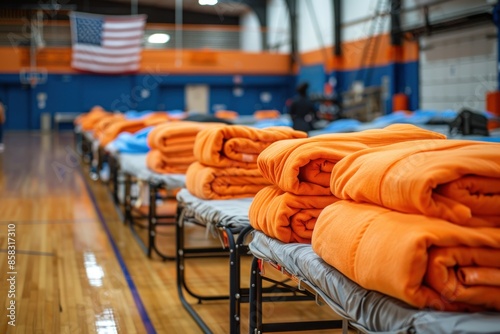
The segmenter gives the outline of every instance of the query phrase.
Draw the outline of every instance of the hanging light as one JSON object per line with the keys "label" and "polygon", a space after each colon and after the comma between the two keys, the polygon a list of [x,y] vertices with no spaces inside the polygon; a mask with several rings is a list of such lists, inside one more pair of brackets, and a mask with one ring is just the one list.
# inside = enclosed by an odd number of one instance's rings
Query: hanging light
{"label": "hanging light", "polygon": [[199,4],[202,5],[216,5],[218,2],[218,0],[198,0]]}
{"label": "hanging light", "polygon": [[168,34],[162,33],[157,33],[153,34],[148,37],[148,41],[149,43],[158,44],[162,44],[166,43],[170,40],[170,36]]}

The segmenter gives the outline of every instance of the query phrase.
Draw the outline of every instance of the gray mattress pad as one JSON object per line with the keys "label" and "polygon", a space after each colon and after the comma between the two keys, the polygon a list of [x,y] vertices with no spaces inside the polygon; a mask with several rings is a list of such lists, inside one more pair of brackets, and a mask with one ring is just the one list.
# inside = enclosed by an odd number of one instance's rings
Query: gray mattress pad
{"label": "gray mattress pad", "polygon": [[489,312],[475,313],[468,313],[446,312],[431,310],[419,310],[399,300],[375,291],[366,290],[323,261],[312,249],[311,245],[294,243],[286,244],[270,237],[259,231],[253,231],[252,240],[249,245],[251,253],[257,258],[280,265],[312,288],[337,313],[348,320],[352,326],[365,333],[424,333],[428,334],[437,333],[443,334],[454,333],[500,333],[500,313]]}
{"label": "gray mattress pad", "polygon": [[138,179],[150,182],[156,185],[162,185],[170,189],[182,188],[185,184],[185,174],[161,174],[151,171],[146,165],[146,154],[127,154],[121,153],[116,155],[122,172],[132,175],[138,178]]}

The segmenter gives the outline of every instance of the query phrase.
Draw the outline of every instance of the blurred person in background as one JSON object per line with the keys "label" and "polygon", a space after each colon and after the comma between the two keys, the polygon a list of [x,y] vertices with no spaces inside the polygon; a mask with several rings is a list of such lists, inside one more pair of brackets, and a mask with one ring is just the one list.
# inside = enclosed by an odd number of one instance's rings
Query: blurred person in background
{"label": "blurred person in background", "polygon": [[294,97],[291,103],[289,111],[293,124],[293,129],[308,132],[314,130],[314,126],[313,124],[316,120],[316,112],[314,103],[309,99],[307,92],[309,85],[307,82],[305,82],[298,85],[296,89],[298,95]]}

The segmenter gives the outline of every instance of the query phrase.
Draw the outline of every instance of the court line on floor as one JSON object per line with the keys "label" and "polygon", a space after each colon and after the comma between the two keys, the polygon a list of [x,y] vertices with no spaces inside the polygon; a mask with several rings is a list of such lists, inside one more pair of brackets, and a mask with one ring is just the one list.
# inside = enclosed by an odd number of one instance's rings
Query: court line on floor
{"label": "court line on floor", "polygon": [[25,225],[33,225],[54,224],[70,224],[74,223],[83,224],[95,223],[98,221],[95,219],[75,220],[71,220],[66,220],[19,220],[21,221],[12,220],[0,221],[0,225],[16,224]]}
{"label": "court line on floor", "polygon": [[115,256],[118,261],[128,285],[132,295],[138,311],[148,334],[156,334],[156,330],[155,330],[151,321],[149,317],[146,309],[139,294],[135,284],[130,274],[123,258],[117,246],[105,221],[104,216],[101,211],[99,207],[95,197],[86,178],[85,177],[81,168],[79,168],[79,172],[82,179],[85,185],[88,194],[91,200],[95,210],[111,245],[113,249]]}
{"label": "court line on floor", "polygon": [[[31,255],[48,256],[56,256],[56,253],[38,251],[22,250],[16,250],[16,255],[22,254],[25,255]],[[6,249],[0,249],[0,253],[6,253],[9,251]]]}

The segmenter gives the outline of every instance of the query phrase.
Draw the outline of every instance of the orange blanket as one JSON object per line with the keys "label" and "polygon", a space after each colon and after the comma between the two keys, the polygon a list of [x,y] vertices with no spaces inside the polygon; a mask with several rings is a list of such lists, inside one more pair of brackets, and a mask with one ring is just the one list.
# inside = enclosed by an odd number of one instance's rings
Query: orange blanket
{"label": "orange blanket", "polygon": [[179,119],[174,119],[169,116],[166,112],[155,112],[143,118],[145,127],[154,126],[164,123],[171,120],[173,121],[177,121]]}
{"label": "orange blanket", "polygon": [[93,130],[96,124],[104,117],[112,115],[112,113],[105,111],[102,107],[98,106],[94,106],[89,112],[79,116],[75,121],[75,124],[80,124],[83,130],[88,131]]}
{"label": "orange blanket", "polygon": [[370,204],[364,204],[341,200],[324,209],[317,220],[312,239],[312,246],[315,252],[328,263],[364,288],[378,291],[402,300],[418,308],[430,307],[438,310],[461,311],[500,310],[500,283],[496,278],[500,269],[500,229],[483,227],[477,228],[465,227],[434,218],[418,215],[401,213]]}
{"label": "orange blanket", "polygon": [[158,125],[148,134],[148,144],[150,148],[159,150],[165,153],[173,153],[183,151],[189,151],[192,153],[196,136],[201,130],[213,127],[221,127],[226,125],[219,123],[208,123],[184,121],[179,121],[175,122],[169,122]]}
{"label": "orange blanket", "polygon": [[119,119],[114,120],[101,132],[98,135],[99,142],[101,146],[105,146],[115,139],[121,133],[125,132],[134,133],[146,127],[144,121],[145,120],[137,120],[121,119],[117,118]]}
{"label": "orange blanket", "polygon": [[223,167],[240,167],[253,169],[257,167],[256,161],[259,154],[266,148],[273,143],[280,140],[295,138],[304,138],[308,135],[304,132],[294,130],[288,127],[272,127],[264,129],[259,129],[241,125],[233,125],[212,129],[203,130],[198,134],[194,148],[194,154],[198,161],[208,166]]}
{"label": "orange blanket", "polygon": [[457,224],[475,226],[500,226],[500,144],[458,140],[426,140],[398,144],[361,151],[347,157],[335,166],[332,175],[331,189],[333,194],[340,198],[372,203],[402,212],[422,214],[443,219]]}
{"label": "orange blanket", "polygon": [[97,138],[112,124],[116,122],[121,121],[125,119],[123,114],[119,114],[109,113],[105,115],[104,115],[95,123],[91,129],[94,133],[94,137]]}
{"label": "orange blanket", "polygon": [[190,164],[195,161],[195,159],[192,154],[186,154],[180,153],[176,155],[168,155],[158,150],[154,149],[149,152],[146,156],[146,164],[149,169],[157,173],[162,174],[167,174],[171,173],[178,174],[185,174]]}
{"label": "orange blanket", "polygon": [[323,209],[328,205],[333,203],[339,199],[333,196],[299,196],[283,191],[276,186],[267,186],[258,192],[255,196],[249,210],[249,219],[252,226],[257,230],[263,231],[267,235],[286,243],[298,242],[301,243],[311,243],[311,239],[317,218]]}
{"label": "orange blanket", "polygon": [[304,139],[279,141],[271,145],[258,156],[258,166],[265,178],[282,189],[299,195],[303,194],[312,195],[331,195],[330,186],[330,178],[332,170],[335,164],[347,155],[366,148],[386,145],[398,142],[422,139],[445,139],[444,135],[406,124],[395,124],[382,129],[361,131],[357,133],[335,134],[328,134]]}
{"label": "orange blanket", "polygon": [[253,197],[260,190],[269,184],[260,174],[260,172],[256,169],[230,168],[222,168],[208,167],[203,165],[198,162],[194,162],[189,167],[186,173],[186,188],[195,196],[202,199],[230,199],[248,197]]}

